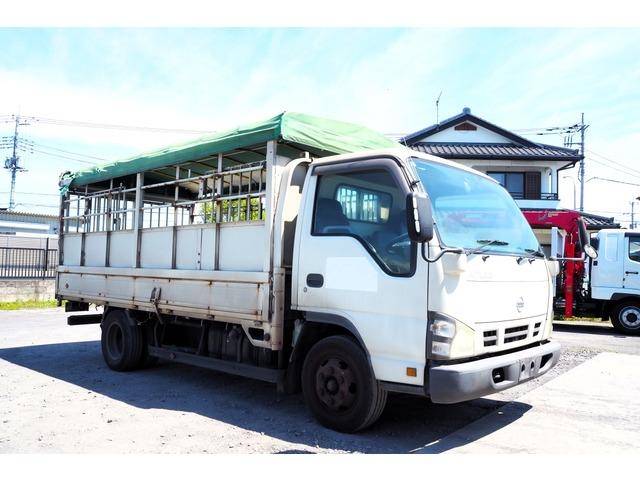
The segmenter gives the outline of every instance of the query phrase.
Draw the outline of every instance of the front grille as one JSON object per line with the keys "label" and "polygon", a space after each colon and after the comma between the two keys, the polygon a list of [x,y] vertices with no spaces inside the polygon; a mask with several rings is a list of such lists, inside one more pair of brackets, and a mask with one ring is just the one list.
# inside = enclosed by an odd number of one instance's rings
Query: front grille
{"label": "front grille", "polygon": [[483,333],[484,341],[484,345],[485,347],[490,346],[495,346],[497,343],[497,330],[488,330],[490,331],[486,331]]}
{"label": "front grille", "polygon": [[504,332],[504,343],[509,343],[526,339],[528,331],[529,325],[523,325],[515,327],[506,328]]}
{"label": "front grille", "polygon": [[509,327],[500,327],[496,328],[493,324],[491,328],[482,332],[482,339],[484,347],[495,347],[501,345],[508,344],[525,340],[529,338],[533,339],[539,335],[541,331],[541,321],[534,322],[527,321],[518,325],[513,325]]}

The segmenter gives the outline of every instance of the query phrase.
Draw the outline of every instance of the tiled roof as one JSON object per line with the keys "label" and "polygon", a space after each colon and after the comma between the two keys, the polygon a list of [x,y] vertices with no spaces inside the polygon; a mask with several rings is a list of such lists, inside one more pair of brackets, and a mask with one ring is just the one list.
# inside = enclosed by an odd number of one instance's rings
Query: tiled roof
{"label": "tiled roof", "polygon": [[59,219],[57,215],[39,213],[29,212],[22,211],[10,210],[6,208],[0,208],[0,217],[10,217],[8,216],[17,217],[32,217],[43,218],[48,220],[52,219],[55,220]]}
{"label": "tiled roof", "polygon": [[480,159],[487,158],[539,160],[550,160],[555,159],[573,161],[581,160],[580,154],[575,150],[543,144],[535,144],[535,146],[526,146],[510,143],[504,144],[470,143],[416,142],[409,147],[421,152],[448,159]]}
{"label": "tiled roof", "polygon": [[593,214],[583,212],[581,215],[585,222],[587,228],[593,230],[599,230],[605,228],[620,228],[620,224],[615,222],[614,217],[605,217]]}
{"label": "tiled roof", "polygon": [[469,122],[478,125],[496,133],[504,137],[517,145],[530,146],[535,147],[536,143],[532,141],[489,122],[472,114],[469,108],[464,108],[462,113],[449,118],[440,123],[432,125],[428,127],[408,135],[400,139],[400,143],[410,146],[424,138],[445,130],[460,123]]}

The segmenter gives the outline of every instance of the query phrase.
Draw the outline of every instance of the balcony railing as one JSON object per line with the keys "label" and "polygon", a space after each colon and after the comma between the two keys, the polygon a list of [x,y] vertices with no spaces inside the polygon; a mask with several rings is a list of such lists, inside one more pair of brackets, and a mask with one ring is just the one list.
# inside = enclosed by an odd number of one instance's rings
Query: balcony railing
{"label": "balcony railing", "polygon": [[522,200],[524,199],[529,200],[558,200],[558,193],[541,193],[537,196],[532,196],[530,195],[526,197],[522,192],[509,192],[511,196],[515,199]]}

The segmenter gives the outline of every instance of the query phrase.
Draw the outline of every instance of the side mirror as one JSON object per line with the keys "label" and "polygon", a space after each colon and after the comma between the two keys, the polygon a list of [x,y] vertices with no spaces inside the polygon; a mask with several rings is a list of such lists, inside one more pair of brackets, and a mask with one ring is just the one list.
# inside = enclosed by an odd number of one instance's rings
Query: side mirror
{"label": "side mirror", "polygon": [[428,242],[432,239],[434,234],[433,229],[433,219],[430,200],[426,194],[415,192],[407,194],[406,201],[406,205],[408,234],[410,239],[415,242],[420,243]]}
{"label": "side mirror", "polygon": [[597,251],[595,249],[592,245],[588,244],[587,244],[583,246],[583,249],[586,255],[593,260],[597,259],[598,255]]}
{"label": "side mirror", "polygon": [[558,275],[560,271],[560,267],[559,262],[557,259],[552,258],[547,260],[546,259],[547,266],[548,264],[549,271],[552,277],[554,277]]}
{"label": "side mirror", "polygon": [[590,237],[586,228],[584,221],[580,218],[578,228],[579,239],[583,250],[586,255],[593,260],[597,259],[598,254],[594,247],[590,243]]}

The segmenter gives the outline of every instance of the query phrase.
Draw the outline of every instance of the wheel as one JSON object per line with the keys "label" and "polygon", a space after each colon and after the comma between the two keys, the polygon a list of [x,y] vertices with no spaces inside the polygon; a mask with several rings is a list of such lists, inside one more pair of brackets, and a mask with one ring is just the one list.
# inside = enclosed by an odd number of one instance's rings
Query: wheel
{"label": "wheel", "polygon": [[312,347],[305,358],[302,370],[302,388],[305,402],[317,420],[323,425],[337,431],[351,433],[368,427],[378,419],[384,409],[386,403],[387,393],[373,375],[364,351],[351,338],[344,336],[332,336],[321,340]]}
{"label": "wheel", "polygon": [[614,307],[611,317],[612,323],[615,329],[626,334],[640,334],[640,302],[635,300],[623,300]]}
{"label": "wheel", "polygon": [[119,371],[126,371],[138,368],[146,361],[145,354],[145,337],[142,328],[138,325],[130,321],[125,311],[121,310],[110,310],[107,314],[101,326],[102,330],[101,337],[101,346],[104,359],[107,364],[112,370]]}

